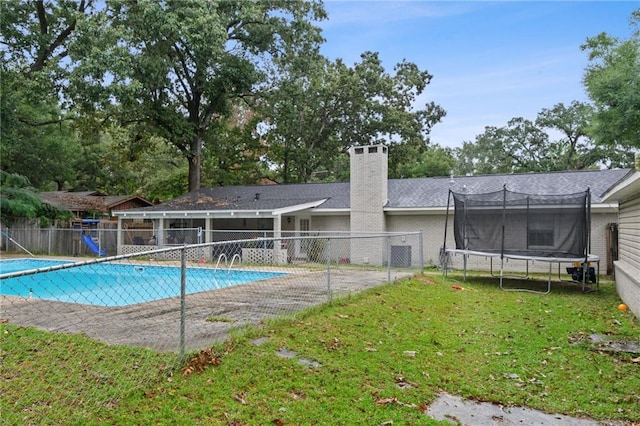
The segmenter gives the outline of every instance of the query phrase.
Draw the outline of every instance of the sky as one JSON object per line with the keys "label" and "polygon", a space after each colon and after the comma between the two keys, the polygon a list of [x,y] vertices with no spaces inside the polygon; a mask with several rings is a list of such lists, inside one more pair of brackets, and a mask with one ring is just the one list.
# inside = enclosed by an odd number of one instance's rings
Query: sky
{"label": "sky", "polygon": [[629,21],[633,10],[640,8],[640,0],[626,1],[497,1],[400,1],[324,0],[328,19],[320,24],[326,41],[321,52],[330,59],[342,58],[348,66],[360,61],[360,53],[367,51],[378,52],[386,70],[391,73],[395,64],[405,59],[434,76],[417,103],[419,108],[432,100],[447,111],[447,116],[431,130],[431,141],[446,147],[460,147],[463,141],[473,141],[487,126],[504,127],[512,117],[522,117],[533,121],[541,110],[561,103],[568,105],[573,101],[589,102],[582,80],[589,56],[580,47],[587,39],[603,32],[621,39],[630,39],[632,31]]}

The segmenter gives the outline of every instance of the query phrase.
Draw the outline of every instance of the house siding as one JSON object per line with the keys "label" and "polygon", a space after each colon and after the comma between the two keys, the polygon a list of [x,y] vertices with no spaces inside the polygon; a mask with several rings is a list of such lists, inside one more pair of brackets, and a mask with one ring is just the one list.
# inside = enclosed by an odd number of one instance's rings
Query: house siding
{"label": "house siding", "polygon": [[640,194],[629,199],[620,202],[619,213],[618,239],[619,241],[619,260],[615,262],[616,289],[618,294],[626,303],[636,317],[640,317]]}
{"label": "house siding", "polygon": [[[445,222],[445,213],[440,214],[420,215],[407,215],[389,216],[387,220],[388,231],[393,232],[422,231],[423,235],[423,249],[425,266],[438,265],[440,250],[443,246]],[[600,275],[606,274],[607,245],[606,243],[607,224],[617,221],[617,215],[613,213],[592,213],[591,227],[592,231],[592,246],[591,253],[600,258]],[[504,266],[505,271],[514,272],[522,272],[528,269],[531,272],[549,273],[549,266],[548,262],[542,262],[524,261],[510,259]],[[499,270],[500,266],[499,259],[493,259],[493,264],[491,258],[480,256],[470,256],[467,260],[467,269],[472,270]],[[453,217],[451,214],[447,229],[447,248],[456,248],[453,234]],[[464,256],[454,254],[451,258],[451,266],[456,269],[462,269],[464,265]],[[552,272],[558,275],[558,266],[554,264]],[[564,275],[565,271],[561,269],[559,274]]]}
{"label": "house siding", "polygon": [[619,260],[623,261],[640,270],[640,194],[634,198],[620,203],[618,235],[619,243]]}
{"label": "house siding", "polygon": [[[342,232],[349,233],[350,219],[349,215],[345,215],[343,216],[314,216],[311,221],[311,229],[322,233],[333,232],[338,233]],[[325,253],[325,258],[330,257],[332,261],[338,261],[342,259],[348,259],[351,257],[350,250],[350,241],[347,239],[337,239],[332,241]]]}

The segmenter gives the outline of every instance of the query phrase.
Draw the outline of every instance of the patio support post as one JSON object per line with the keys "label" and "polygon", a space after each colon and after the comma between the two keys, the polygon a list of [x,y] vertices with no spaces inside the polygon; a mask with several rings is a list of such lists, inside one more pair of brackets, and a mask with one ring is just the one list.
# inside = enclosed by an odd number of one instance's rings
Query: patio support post
{"label": "patio support post", "polygon": [[164,248],[165,242],[164,228],[164,224],[165,220],[161,218],[157,220],[157,227],[156,234],[157,244],[158,248]]}
{"label": "patio support post", "polygon": [[280,255],[282,247],[281,237],[282,217],[280,214],[275,214],[273,218],[273,235],[274,239],[273,246],[273,252],[272,261],[277,264],[286,263],[287,260],[285,255],[283,260]]}
{"label": "patio support post", "polygon": [[123,221],[122,216],[118,216],[117,235],[117,240],[116,244],[117,248],[117,255],[121,255],[122,253],[122,248],[123,240],[122,235],[125,231],[123,227]]}

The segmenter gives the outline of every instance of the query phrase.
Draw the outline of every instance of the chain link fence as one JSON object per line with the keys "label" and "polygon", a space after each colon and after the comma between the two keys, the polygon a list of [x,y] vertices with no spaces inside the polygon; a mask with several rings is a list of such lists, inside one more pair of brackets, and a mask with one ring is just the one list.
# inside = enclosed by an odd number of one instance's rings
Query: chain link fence
{"label": "chain link fence", "polygon": [[[190,352],[202,350],[226,339],[232,330],[261,323],[270,319],[292,315],[307,308],[411,275],[422,268],[422,233],[363,235],[334,235],[295,237],[226,239],[240,234],[217,235],[221,241],[203,244],[189,244],[81,261],[75,259],[5,258],[1,261],[2,320],[4,332],[2,340],[2,414],[9,422],[57,424],[57,417],[71,409],[77,414],[107,407],[128,393],[147,386],[165,371],[177,367]],[[53,349],[60,351],[48,373],[35,382],[26,382],[21,372]],[[84,389],[69,385],[65,377],[83,377]],[[126,368],[111,358],[129,356]],[[91,357],[87,360],[85,340],[94,346]],[[81,345],[74,339],[84,339]]]}

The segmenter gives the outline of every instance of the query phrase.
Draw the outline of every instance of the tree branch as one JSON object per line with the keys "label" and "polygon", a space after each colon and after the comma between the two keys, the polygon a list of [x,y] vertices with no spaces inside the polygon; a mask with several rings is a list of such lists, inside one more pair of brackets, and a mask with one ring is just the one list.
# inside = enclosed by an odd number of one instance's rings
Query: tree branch
{"label": "tree branch", "polygon": [[44,2],[41,0],[36,2],[37,13],[40,26],[40,33],[43,34],[47,34],[48,32],[48,25],[46,17],[46,13],[44,5]]}
{"label": "tree branch", "polygon": [[[182,68],[184,76],[189,80],[189,76],[190,72],[189,68],[186,62],[186,59],[183,53],[179,47],[175,42],[173,45],[173,49],[177,56]],[[174,71],[179,82],[185,92],[187,102],[190,104],[193,100],[191,94],[194,90],[191,84],[187,85],[181,77],[178,68],[174,64]],[[191,89],[191,92],[188,90]]]}
{"label": "tree branch", "polygon": [[[77,20],[75,17],[68,26],[62,31],[60,33],[50,45],[45,48],[41,49],[35,61],[31,66],[28,75],[42,70],[47,61],[56,49],[61,46],[64,42],[71,34],[75,29]],[[37,3],[38,15],[42,34],[48,34],[48,26],[43,1],[39,0]],[[82,0],[78,7],[78,12],[84,13],[86,7],[85,0]],[[62,57],[66,56],[66,52],[65,52],[57,57]]]}
{"label": "tree branch", "polygon": [[69,121],[74,119],[71,117],[66,117],[58,119],[54,119],[36,122],[36,121],[29,120],[26,118],[21,117],[17,119],[23,123],[32,126],[36,127],[45,126],[53,124],[59,124],[65,121]]}

